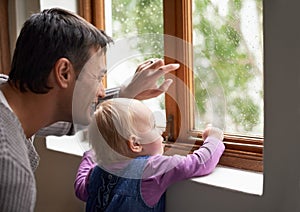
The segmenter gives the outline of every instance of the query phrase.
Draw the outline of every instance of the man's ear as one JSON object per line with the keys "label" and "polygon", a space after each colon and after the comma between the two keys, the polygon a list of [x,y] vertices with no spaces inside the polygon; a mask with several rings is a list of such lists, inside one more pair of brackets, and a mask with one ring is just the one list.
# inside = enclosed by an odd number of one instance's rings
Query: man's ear
{"label": "man's ear", "polygon": [[72,76],[74,73],[73,67],[71,62],[66,58],[61,58],[55,62],[54,71],[55,79],[59,87],[63,88],[67,88],[72,80],[73,77]]}
{"label": "man's ear", "polygon": [[142,150],[142,146],[135,135],[131,135],[128,141],[128,146],[132,151],[136,153],[140,153]]}

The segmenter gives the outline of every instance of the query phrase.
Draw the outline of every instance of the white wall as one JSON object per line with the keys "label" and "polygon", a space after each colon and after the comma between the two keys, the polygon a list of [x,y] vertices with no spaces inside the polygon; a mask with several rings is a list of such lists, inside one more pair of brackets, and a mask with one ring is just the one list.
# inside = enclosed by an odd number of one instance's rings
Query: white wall
{"label": "white wall", "polygon": [[264,192],[263,196],[256,196],[195,183],[191,181],[186,181],[178,183],[168,190],[167,195],[167,211],[173,212],[182,211],[196,211],[215,212],[219,211],[234,212],[299,212],[300,210],[300,102],[300,27],[299,23],[300,17],[299,9],[300,7],[300,1],[296,0],[264,0],[264,67],[265,109],[265,136],[264,159]]}
{"label": "white wall", "polygon": [[12,55],[15,47],[15,45],[16,39],[22,27],[24,22],[32,13],[37,13],[40,9],[40,7],[39,0],[9,0],[8,3],[9,26],[10,44],[10,51]]}
{"label": "white wall", "polygon": [[79,11],[78,10],[77,5],[77,0],[69,0],[65,1],[61,0],[40,0],[40,6],[41,10],[46,9],[48,9],[54,7],[58,7],[69,10],[75,12]]}
{"label": "white wall", "polygon": [[47,9],[53,7],[60,7],[77,13],[78,11],[78,1],[76,0],[8,0],[9,22],[10,45],[11,54],[13,54],[16,39],[22,27],[25,20],[32,14],[40,11],[44,9]]}
{"label": "white wall", "polygon": [[85,211],[85,207],[84,203],[75,196],[74,187],[74,182],[79,164],[81,160],[81,157],[73,155],[47,149],[45,139],[37,136],[34,142],[36,150],[40,156],[40,162],[38,167],[35,172],[37,191],[37,195],[35,209],[36,212],[81,212]]}

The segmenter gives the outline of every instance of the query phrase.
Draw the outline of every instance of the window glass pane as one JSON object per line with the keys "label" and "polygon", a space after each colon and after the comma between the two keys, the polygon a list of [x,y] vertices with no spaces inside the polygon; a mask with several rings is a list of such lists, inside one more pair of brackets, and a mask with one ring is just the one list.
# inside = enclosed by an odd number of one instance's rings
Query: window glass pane
{"label": "window glass pane", "polygon": [[[106,32],[113,37],[115,42],[113,46],[108,49],[107,58],[108,68],[107,81],[108,87],[115,87],[130,81],[138,65],[149,58],[163,58],[163,13],[162,9],[163,5],[161,0],[105,0],[105,7]],[[164,113],[165,108],[164,99],[164,94],[154,99],[144,101],[153,111],[157,112],[155,115]],[[161,124],[165,125],[164,114],[157,118],[160,120],[163,119]]]}
{"label": "window glass pane", "polygon": [[263,31],[262,22],[262,0],[193,0],[193,34],[194,56],[195,92],[195,99],[197,107],[197,115],[195,119],[195,129],[203,129],[207,123],[213,123],[224,129],[226,133],[254,136],[263,136]]}

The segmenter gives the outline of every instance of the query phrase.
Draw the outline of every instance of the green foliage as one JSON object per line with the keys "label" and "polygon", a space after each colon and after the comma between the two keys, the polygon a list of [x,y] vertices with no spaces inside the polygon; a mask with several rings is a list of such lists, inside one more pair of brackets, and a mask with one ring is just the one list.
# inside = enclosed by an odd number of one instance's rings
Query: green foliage
{"label": "green foliage", "polygon": [[228,111],[230,115],[233,119],[235,123],[239,123],[238,127],[240,127],[239,131],[243,132],[244,131],[248,132],[249,131],[250,131],[257,125],[259,121],[260,109],[258,106],[251,97],[247,96],[243,96],[245,97],[240,97],[234,98],[230,104],[232,105],[230,106]]}
{"label": "green foliage", "polygon": [[[154,53],[149,57],[163,58],[163,40],[161,35],[163,34],[163,25],[162,4],[162,0],[112,0],[112,15],[114,19],[112,24],[117,25],[114,29],[120,27],[120,30],[116,31],[113,35],[114,38],[119,37],[123,38],[128,37],[133,35],[138,37],[141,36],[141,39],[134,48],[138,49],[141,53],[146,53],[150,52]],[[152,36],[147,36],[147,39],[143,39],[144,34],[154,35]]]}
{"label": "green foliage", "polygon": [[[200,117],[205,117],[207,112],[208,106],[210,108],[209,99],[213,98],[217,99],[220,91],[216,89],[221,87],[226,99],[226,114],[230,124],[234,132],[251,133],[259,128],[258,134],[262,134],[262,124],[260,121],[263,114],[262,101],[253,98],[253,82],[256,81],[262,82],[262,70],[258,70],[253,54],[249,49],[245,39],[242,34],[240,16],[244,1],[240,0],[229,0],[227,4],[228,7],[226,15],[220,15],[218,7],[209,0],[193,0],[194,9],[193,18],[193,31],[195,40],[194,47],[195,97]],[[113,20],[114,29],[118,29],[112,37],[116,38],[133,35],[154,34],[160,35],[163,34],[162,0],[112,0]],[[145,60],[149,57],[163,57],[163,40],[154,36],[147,39],[142,39],[136,46],[142,54],[146,55]],[[262,0],[255,0],[258,14],[262,17]],[[256,94],[262,99],[264,97],[262,87]],[[154,55],[147,55],[146,52],[154,52]]]}
{"label": "green foliage", "polygon": [[[251,84],[253,80],[261,76],[256,74],[255,69],[257,67],[250,52],[247,47],[246,42],[241,32],[240,14],[243,4],[242,0],[232,0],[228,2],[228,11],[226,16],[220,16],[218,12],[218,8],[208,0],[205,1],[199,0],[194,1],[195,8],[193,17],[195,21],[193,26],[194,32],[199,37],[203,39],[202,43],[195,47],[194,57],[201,59],[196,60],[194,69],[196,73],[195,86],[195,94],[198,109],[201,117],[205,116],[206,110],[208,106],[206,99],[213,98],[208,94],[217,87],[222,87],[226,98],[226,111],[230,121],[235,127],[235,132],[245,132],[252,133],[253,129],[259,125],[260,116],[262,115],[262,109],[258,102],[254,100],[250,94],[251,90]],[[257,1],[258,11],[261,14],[261,1]],[[209,61],[209,63],[201,64],[201,60]],[[259,93],[263,93],[262,88]],[[203,82],[209,82],[204,85]],[[201,79],[200,82],[197,77]]]}

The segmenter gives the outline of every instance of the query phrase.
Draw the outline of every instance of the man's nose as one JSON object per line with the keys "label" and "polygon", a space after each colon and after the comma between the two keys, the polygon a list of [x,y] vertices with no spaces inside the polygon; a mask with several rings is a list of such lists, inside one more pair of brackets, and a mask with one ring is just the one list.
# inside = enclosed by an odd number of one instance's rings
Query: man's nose
{"label": "man's nose", "polygon": [[98,97],[103,98],[105,97],[105,90],[103,84],[101,83],[98,88],[96,95],[97,99]]}

